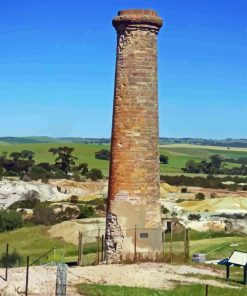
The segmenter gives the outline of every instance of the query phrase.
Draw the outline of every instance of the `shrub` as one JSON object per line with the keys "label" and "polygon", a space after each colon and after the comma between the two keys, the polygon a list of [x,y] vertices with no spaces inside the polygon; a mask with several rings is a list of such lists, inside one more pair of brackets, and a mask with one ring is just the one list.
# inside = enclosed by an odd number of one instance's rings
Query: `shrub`
{"label": "shrub", "polygon": [[4,210],[0,211],[0,232],[11,231],[18,228],[21,228],[23,225],[22,215],[21,214],[11,210]]}
{"label": "shrub", "polygon": [[94,199],[90,201],[87,202],[88,205],[94,205],[96,210],[98,210],[105,211],[106,209],[106,199],[101,198],[98,198]]}
{"label": "shrub", "polygon": [[194,221],[199,221],[201,219],[201,215],[199,214],[190,214],[188,217],[189,220]]}
{"label": "shrub", "polygon": [[41,180],[45,179],[49,179],[49,178],[51,174],[49,171],[47,171],[44,167],[37,165],[39,166],[33,166],[31,171],[28,175],[32,180],[36,180],[41,179]]}
{"label": "shrub", "polygon": [[205,200],[205,195],[202,193],[200,192],[196,194],[195,197],[196,200]]}
{"label": "shrub", "polygon": [[230,191],[237,191],[238,189],[238,184],[233,184],[226,186],[228,187]]}
{"label": "shrub", "polygon": [[[8,267],[12,267],[21,266],[23,261],[23,260],[20,254],[15,250],[14,251],[8,254]],[[2,256],[0,258],[0,267],[5,268],[6,266],[6,253],[2,253]]]}
{"label": "shrub", "polygon": [[103,174],[102,174],[101,170],[93,168],[93,169],[90,170],[86,175],[86,177],[91,179],[93,181],[98,181],[96,180],[101,179],[103,178]]}
{"label": "shrub", "polygon": [[213,198],[217,198],[217,194],[215,193],[211,193],[210,197]]}
{"label": "shrub", "polygon": [[106,160],[110,160],[110,151],[106,149],[103,149],[95,153],[95,158],[97,159]]}
{"label": "shrub", "polygon": [[70,203],[73,204],[77,204],[79,199],[77,195],[72,195],[70,198]]}
{"label": "shrub", "polygon": [[162,205],[161,210],[162,214],[168,214],[169,212],[169,210],[163,206]]}
{"label": "shrub", "polygon": [[9,208],[13,210],[17,210],[15,209],[20,208],[32,209],[39,205],[40,203],[39,194],[37,191],[33,190],[30,190],[28,191],[22,195],[22,199],[12,204]]}
{"label": "shrub", "polygon": [[95,215],[95,211],[93,207],[91,206],[85,205],[81,205],[79,206],[80,212],[80,214],[78,218],[80,219],[84,218],[88,218],[93,216]]}
{"label": "shrub", "polygon": [[56,223],[56,216],[53,209],[49,207],[41,206],[42,207],[37,207],[34,209],[32,221],[35,224],[51,225]]}
{"label": "shrub", "polygon": [[181,193],[187,193],[187,189],[188,188],[185,187],[181,188]]}

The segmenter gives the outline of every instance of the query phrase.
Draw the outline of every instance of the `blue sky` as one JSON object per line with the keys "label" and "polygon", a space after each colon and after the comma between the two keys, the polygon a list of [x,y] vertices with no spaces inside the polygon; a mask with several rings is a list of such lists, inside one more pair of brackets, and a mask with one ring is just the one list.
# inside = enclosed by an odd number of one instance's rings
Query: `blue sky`
{"label": "blue sky", "polygon": [[110,22],[118,10],[132,8],[151,8],[157,10],[165,23],[159,34],[159,93],[160,115],[160,135],[168,137],[247,138],[247,4],[247,0],[209,0],[205,1],[191,0],[109,0],[105,1],[51,0],[36,1],[32,0],[1,1],[0,20],[0,136],[29,136],[37,135],[93,137],[109,137],[111,132],[111,123],[114,81],[116,34]]}

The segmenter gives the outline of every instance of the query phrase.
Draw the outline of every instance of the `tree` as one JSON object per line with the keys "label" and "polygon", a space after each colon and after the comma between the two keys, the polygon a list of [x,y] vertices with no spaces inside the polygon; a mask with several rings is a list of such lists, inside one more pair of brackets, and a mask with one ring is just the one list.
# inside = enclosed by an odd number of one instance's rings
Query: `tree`
{"label": "tree", "polygon": [[95,158],[97,159],[106,160],[110,160],[110,151],[106,149],[101,149],[100,151],[96,152],[95,153]]}
{"label": "tree", "polygon": [[60,169],[66,174],[71,170],[71,166],[75,164],[75,160],[78,159],[78,158],[72,155],[72,153],[74,150],[74,148],[68,147],[64,146],[66,147],[51,148],[50,147],[49,152],[53,153],[53,155],[57,155],[57,157],[55,160],[55,165]]}
{"label": "tree", "polygon": [[21,153],[21,157],[22,159],[26,159],[30,161],[33,161],[33,158],[35,154],[34,152],[27,150],[23,150]]}
{"label": "tree", "polygon": [[190,173],[200,173],[200,168],[198,163],[193,160],[188,160],[186,163],[185,169],[184,167],[183,169],[184,171]]}
{"label": "tree", "polygon": [[210,169],[209,173],[214,174],[215,174],[215,175],[219,173],[223,163],[223,158],[219,155],[211,155],[210,158],[211,162],[210,160]]}
{"label": "tree", "polygon": [[161,156],[160,154],[160,163],[167,164],[168,164],[169,159],[168,156],[166,156],[162,154]]}
{"label": "tree", "polygon": [[17,161],[22,158],[22,156],[20,152],[12,152],[10,155],[10,157],[12,157],[14,161]]}

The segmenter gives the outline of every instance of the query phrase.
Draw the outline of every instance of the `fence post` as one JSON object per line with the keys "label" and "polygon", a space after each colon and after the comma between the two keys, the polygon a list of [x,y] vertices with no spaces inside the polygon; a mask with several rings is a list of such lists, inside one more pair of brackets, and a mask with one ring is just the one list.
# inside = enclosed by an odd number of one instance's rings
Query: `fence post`
{"label": "fence post", "polygon": [[103,263],[104,259],[104,235],[102,235],[101,238],[101,260]]}
{"label": "fence post", "polygon": [[173,244],[172,246],[173,241],[172,243],[173,237],[172,238],[173,234],[172,230],[173,232],[173,226],[172,228],[173,224],[173,223],[171,220],[171,225],[170,240],[170,263],[172,263],[173,259]]}
{"label": "fence post", "polygon": [[137,227],[135,224],[134,233],[134,261],[136,264],[137,254]]}
{"label": "fence post", "polygon": [[165,259],[165,232],[163,229],[162,233],[162,237],[163,249],[163,259]]}
{"label": "fence post", "polygon": [[99,266],[100,260],[100,230],[98,227],[97,245],[97,263]]}
{"label": "fence post", "polygon": [[83,250],[82,241],[82,232],[79,231],[78,242],[78,265],[80,266],[82,263],[82,248]]}
{"label": "fence post", "polygon": [[205,296],[206,296],[210,295],[208,293],[209,288],[208,290],[209,286],[207,284],[205,287]]}
{"label": "fence post", "polygon": [[56,287],[56,296],[66,296],[67,277],[67,265],[65,264],[58,264],[57,269]]}
{"label": "fence post", "polygon": [[25,292],[25,296],[28,296],[28,288],[29,274],[29,256],[27,256],[27,260],[26,273],[26,283]]}
{"label": "fence post", "polygon": [[189,230],[185,228],[184,244],[184,249],[185,261],[186,263],[189,259]]}
{"label": "fence post", "polygon": [[5,281],[9,280],[8,279],[8,263],[9,259],[8,261],[9,249],[9,244],[7,244],[6,247],[6,252],[5,257],[6,255],[5,260],[6,265],[5,274]]}

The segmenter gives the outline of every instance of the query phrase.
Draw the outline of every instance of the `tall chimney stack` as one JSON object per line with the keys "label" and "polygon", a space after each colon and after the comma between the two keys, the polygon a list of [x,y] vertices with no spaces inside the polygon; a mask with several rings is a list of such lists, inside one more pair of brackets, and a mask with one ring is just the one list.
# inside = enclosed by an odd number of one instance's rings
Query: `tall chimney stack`
{"label": "tall chimney stack", "polygon": [[160,188],[159,145],[158,110],[157,47],[157,35],[162,25],[162,20],[154,10],[135,10],[121,10],[112,21],[117,33],[117,51],[115,81],[113,116],[110,171],[109,180],[108,204],[106,222],[106,258],[109,263],[114,263],[133,258],[137,252],[141,258],[149,258],[162,251]]}

